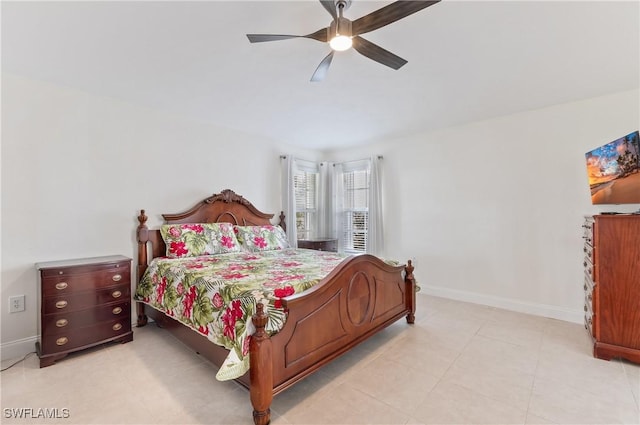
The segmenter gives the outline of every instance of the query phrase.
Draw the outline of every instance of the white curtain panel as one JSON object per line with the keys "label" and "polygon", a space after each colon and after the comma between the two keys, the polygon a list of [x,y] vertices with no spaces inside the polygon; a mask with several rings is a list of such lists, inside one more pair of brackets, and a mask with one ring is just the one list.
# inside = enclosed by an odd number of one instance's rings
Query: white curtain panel
{"label": "white curtain panel", "polygon": [[321,238],[333,238],[337,237],[337,230],[335,225],[337,212],[335,208],[336,205],[334,187],[333,183],[334,179],[334,164],[329,162],[321,162],[319,169],[318,211],[318,228],[317,236]]}
{"label": "white curtain panel", "polygon": [[384,237],[383,220],[382,197],[382,157],[378,156],[373,156],[370,161],[370,175],[369,198],[369,225],[367,243],[367,252],[379,256],[384,256]]}
{"label": "white curtain panel", "polygon": [[337,163],[332,165],[333,177],[332,191],[335,195],[333,205],[333,209],[331,212],[334,218],[334,227],[338,241],[338,250],[340,253],[344,253],[345,238],[345,234],[342,230],[344,226],[343,219],[344,203],[343,197],[344,187],[342,175],[343,173],[343,164]]}
{"label": "white curtain panel", "polygon": [[294,176],[296,172],[296,167],[295,158],[291,155],[281,156],[282,198],[282,209],[285,215],[286,232],[289,243],[292,248],[297,248],[296,207],[294,180]]}

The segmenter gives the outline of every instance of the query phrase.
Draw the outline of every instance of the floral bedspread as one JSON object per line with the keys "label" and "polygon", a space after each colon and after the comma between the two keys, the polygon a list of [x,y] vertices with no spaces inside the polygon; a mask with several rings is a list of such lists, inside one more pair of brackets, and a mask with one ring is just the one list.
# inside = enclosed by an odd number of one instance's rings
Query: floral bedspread
{"label": "floral bedspread", "polygon": [[282,329],[287,316],[280,299],[313,287],[347,257],[341,254],[301,249],[285,249],[251,253],[245,252],[172,259],[161,257],[153,260],[137,286],[135,298],[163,312],[205,336],[211,341],[231,351],[215,377],[219,380],[234,379],[243,375],[249,368],[249,337],[256,331],[250,319],[255,312],[257,303],[262,303],[268,316],[266,330],[270,335]]}

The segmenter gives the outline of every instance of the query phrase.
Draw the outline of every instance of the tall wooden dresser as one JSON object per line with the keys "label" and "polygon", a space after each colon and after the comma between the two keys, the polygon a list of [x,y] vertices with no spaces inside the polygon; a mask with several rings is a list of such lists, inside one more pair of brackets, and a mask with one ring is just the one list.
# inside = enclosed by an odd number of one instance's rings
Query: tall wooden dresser
{"label": "tall wooden dresser", "polygon": [[585,292],[585,326],[591,336],[594,343],[593,353],[595,357],[608,360],[617,357],[623,358],[636,363],[640,363],[640,215],[621,214],[617,215],[598,215],[585,217],[584,230],[584,259],[583,263],[585,274],[583,287]]}
{"label": "tall wooden dresser", "polygon": [[61,261],[45,262],[36,264],[39,274],[39,302],[40,308],[38,326],[39,339],[36,348],[40,361],[40,367],[48,366],[72,352],[87,348],[110,341],[127,342],[133,339],[131,324],[131,259],[120,255]]}

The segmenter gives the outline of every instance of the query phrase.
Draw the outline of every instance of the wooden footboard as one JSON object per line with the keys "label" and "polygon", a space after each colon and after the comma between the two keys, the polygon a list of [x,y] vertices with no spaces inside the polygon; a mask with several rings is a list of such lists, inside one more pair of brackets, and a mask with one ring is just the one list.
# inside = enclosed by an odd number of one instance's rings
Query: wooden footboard
{"label": "wooden footboard", "polygon": [[409,324],[415,320],[415,283],[411,261],[406,266],[394,267],[371,255],[361,255],[345,261],[318,285],[308,291],[283,299],[284,305],[289,311],[285,327],[269,339],[263,329],[266,322],[261,306],[253,320],[256,330],[250,346],[251,374],[250,390],[255,425],[269,424],[272,397],[404,316]]}
{"label": "wooden footboard", "polygon": [[[269,338],[264,328],[267,318],[260,303],[252,320],[256,330],[250,341],[250,372],[236,380],[249,389],[255,425],[267,425],[270,420],[270,407],[273,396],[289,387],[376,333],[403,317],[411,324],[415,318],[415,283],[411,261],[405,266],[393,266],[371,255],[364,254],[346,259],[321,282],[309,290],[283,299],[283,305],[288,311],[287,321],[281,331]],[[272,215],[261,213],[247,201],[230,190],[225,191],[206,199],[185,213],[163,215],[167,223],[228,222],[245,225],[267,225]],[[187,345],[220,367],[228,352],[170,317],[138,302],[138,327],[147,324],[147,314]],[[146,225],[147,217],[142,209],[138,219],[138,281],[148,266],[150,253],[152,258],[163,255],[166,248],[158,230],[149,230]]]}

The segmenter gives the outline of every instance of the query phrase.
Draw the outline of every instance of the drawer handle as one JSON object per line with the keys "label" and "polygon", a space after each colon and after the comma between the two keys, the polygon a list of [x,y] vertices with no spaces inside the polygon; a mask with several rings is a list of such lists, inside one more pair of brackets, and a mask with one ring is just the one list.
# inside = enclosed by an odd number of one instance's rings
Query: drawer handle
{"label": "drawer handle", "polygon": [[586,303],[583,308],[585,313],[586,312],[587,312],[588,309]]}
{"label": "drawer handle", "polygon": [[64,327],[68,324],[68,320],[66,319],[60,319],[56,321],[56,326],[59,327]]}
{"label": "drawer handle", "polygon": [[587,284],[585,283],[583,287],[583,288],[586,292],[587,288]]}
{"label": "drawer handle", "polygon": [[113,292],[112,291],[112,296],[115,298],[119,298],[122,294],[122,292],[118,290],[117,290]]}
{"label": "drawer handle", "polygon": [[590,293],[589,292],[588,299],[591,303],[592,301],[592,294]]}
{"label": "drawer handle", "polygon": [[587,262],[585,262],[587,261],[583,262],[583,266],[586,267],[587,267]]}
{"label": "drawer handle", "polygon": [[119,323],[117,323],[113,325],[112,328],[114,331],[118,331],[118,330],[122,329],[122,325]]}
{"label": "drawer handle", "polygon": [[121,313],[122,312],[122,308],[120,307],[115,307],[112,311],[113,314],[116,315]]}
{"label": "drawer handle", "polygon": [[55,287],[58,290],[62,290],[67,288],[68,287],[68,283],[66,282],[60,282],[56,284]]}
{"label": "drawer handle", "polygon": [[60,300],[62,301],[57,301],[55,304],[56,308],[60,309],[65,308],[68,304],[69,303],[65,300]]}
{"label": "drawer handle", "polygon": [[123,277],[119,274],[115,274],[117,275],[112,276],[112,280],[116,282],[120,281],[122,278]]}
{"label": "drawer handle", "polygon": [[68,338],[66,337],[61,337],[56,340],[56,344],[59,346],[66,345],[64,344],[68,343]]}

